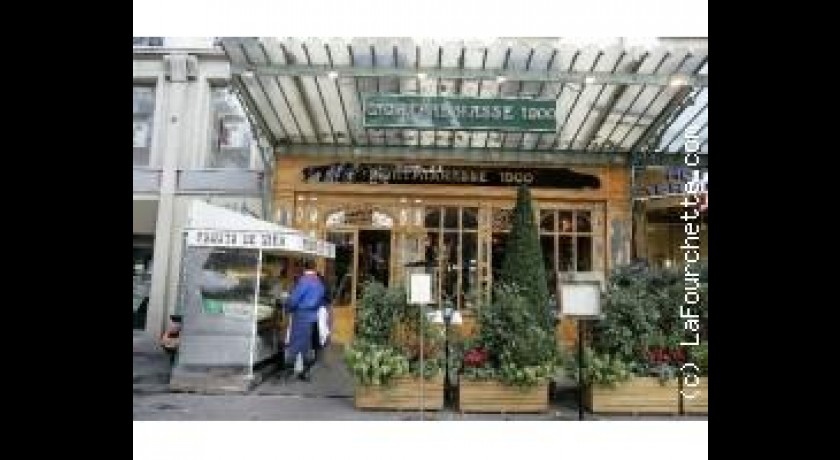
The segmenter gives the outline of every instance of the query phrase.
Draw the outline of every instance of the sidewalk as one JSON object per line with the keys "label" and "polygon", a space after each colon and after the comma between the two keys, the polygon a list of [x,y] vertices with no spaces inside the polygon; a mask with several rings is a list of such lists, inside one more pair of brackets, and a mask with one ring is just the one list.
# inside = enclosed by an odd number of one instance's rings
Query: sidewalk
{"label": "sidewalk", "polygon": [[[246,395],[208,395],[159,393],[155,394],[135,394],[133,411],[134,421],[254,421],[258,420],[281,421],[387,421],[420,420],[420,411],[393,412],[389,411],[360,411],[353,408],[353,399],[349,397],[322,397],[263,395],[254,393]],[[462,414],[451,409],[424,413],[424,419],[452,421],[463,420],[497,421],[578,420],[577,408],[571,404],[554,404],[546,414]],[[707,420],[707,416],[614,416],[586,414],[584,420]]]}
{"label": "sidewalk", "polygon": [[[239,421],[262,420],[285,421],[327,421],[372,420],[385,421],[420,420],[420,411],[357,411],[353,405],[352,378],[341,363],[340,351],[334,350],[326,354],[324,361],[312,369],[312,382],[284,381],[277,378],[270,378],[245,395],[207,395],[184,393],[171,393],[168,388],[169,366],[168,358],[146,334],[134,331],[134,379],[133,420],[138,421]],[[574,390],[561,392],[546,414],[463,414],[451,409],[423,413],[424,420],[498,420],[579,420]],[[707,416],[606,416],[586,414],[585,420],[707,420]]]}
{"label": "sidewalk", "polygon": [[134,393],[156,393],[167,392],[170,372],[169,358],[149,335],[143,331],[135,331],[133,335],[133,375]]}

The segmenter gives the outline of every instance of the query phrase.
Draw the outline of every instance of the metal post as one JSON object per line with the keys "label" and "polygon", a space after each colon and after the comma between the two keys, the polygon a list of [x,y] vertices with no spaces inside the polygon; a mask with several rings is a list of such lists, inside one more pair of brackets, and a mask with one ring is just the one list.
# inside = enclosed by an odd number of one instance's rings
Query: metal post
{"label": "metal post", "polygon": [[420,311],[420,421],[424,420],[424,349],[424,323],[425,305],[421,304],[419,309]]}
{"label": "metal post", "polygon": [[577,330],[578,328],[578,369],[579,373],[578,410],[578,420],[584,420],[584,414],[583,403],[584,399],[583,395],[585,387],[584,366],[583,359],[584,361],[584,356],[583,337],[584,339],[583,326],[586,320],[578,319]]}
{"label": "metal post", "polygon": [[262,250],[260,247],[257,254],[258,255],[257,268],[257,280],[255,284],[255,294],[253,314],[254,313],[252,324],[252,336],[250,342],[249,365],[250,363],[249,372],[249,376],[253,377],[253,371],[255,359],[254,355],[256,346],[257,334],[258,307],[262,260]]}
{"label": "metal post", "polygon": [[684,408],[683,379],[683,375],[682,368],[678,368],[677,370],[678,386],[677,384],[678,398],[678,415],[683,416],[685,415]]}
{"label": "metal post", "polygon": [[[444,370],[445,374],[444,379],[444,404],[446,401],[446,397],[447,393],[451,393],[451,388],[449,362],[450,355],[449,330],[451,319],[452,309],[446,308],[444,316],[445,338],[444,342],[445,350],[445,357]],[[447,310],[449,314],[446,314]]]}

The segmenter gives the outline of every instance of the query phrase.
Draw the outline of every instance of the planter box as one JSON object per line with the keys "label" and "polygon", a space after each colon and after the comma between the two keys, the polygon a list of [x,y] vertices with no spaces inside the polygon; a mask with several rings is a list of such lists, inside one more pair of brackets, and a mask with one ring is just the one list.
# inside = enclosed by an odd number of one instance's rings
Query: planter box
{"label": "planter box", "polygon": [[519,413],[527,413],[546,412],[548,408],[548,383],[539,384],[533,387],[519,387],[505,385],[497,381],[471,381],[461,378],[459,388],[459,411],[464,412]]}
{"label": "planter box", "polygon": [[[402,377],[392,381],[390,385],[382,386],[369,386],[355,385],[355,391],[354,404],[357,409],[406,410],[420,410],[421,404],[420,379],[413,377]],[[444,377],[442,373],[434,378],[425,380],[423,384],[424,410],[441,410],[443,406],[444,391],[443,387]]]}
{"label": "planter box", "polygon": [[696,391],[697,395],[694,399],[683,398],[683,412],[686,414],[708,414],[708,382],[707,377],[702,376],[698,386],[694,387],[687,387],[684,385],[684,391],[686,395],[691,396]]}
{"label": "planter box", "polygon": [[590,386],[586,391],[585,402],[588,409],[594,413],[669,414],[677,414],[679,410],[679,393],[676,379],[668,380],[664,385],[655,377],[635,377],[628,381],[620,383],[614,388],[604,387],[597,385]]}

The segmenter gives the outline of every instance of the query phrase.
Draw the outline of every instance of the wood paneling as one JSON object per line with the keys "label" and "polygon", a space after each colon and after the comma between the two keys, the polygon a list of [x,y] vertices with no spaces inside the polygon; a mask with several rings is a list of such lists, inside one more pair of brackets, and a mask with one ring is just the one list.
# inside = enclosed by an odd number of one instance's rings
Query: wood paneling
{"label": "wood paneling", "polygon": [[348,344],[352,341],[354,334],[355,309],[351,307],[336,307],[332,309],[334,317],[333,322],[332,341],[339,344]]}

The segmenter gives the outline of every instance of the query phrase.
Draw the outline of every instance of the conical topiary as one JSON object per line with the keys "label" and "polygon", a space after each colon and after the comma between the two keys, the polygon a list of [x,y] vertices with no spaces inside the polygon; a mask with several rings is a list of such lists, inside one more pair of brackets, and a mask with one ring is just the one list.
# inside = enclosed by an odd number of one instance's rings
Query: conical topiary
{"label": "conical topiary", "polygon": [[526,297],[541,325],[547,329],[552,328],[552,320],[548,305],[549,294],[546,282],[546,275],[540,242],[529,190],[527,186],[523,185],[518,188],[516,207],[513,212],[512,228],[507,241],[501,269],[499,282],[504,284],[517,285],[521,290],[522,295]]}

